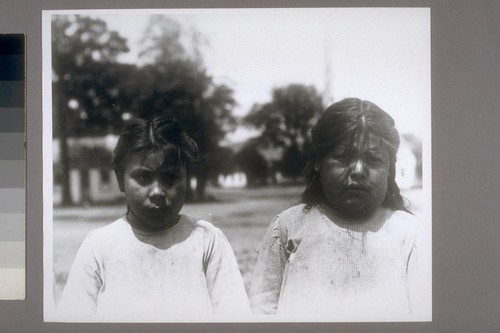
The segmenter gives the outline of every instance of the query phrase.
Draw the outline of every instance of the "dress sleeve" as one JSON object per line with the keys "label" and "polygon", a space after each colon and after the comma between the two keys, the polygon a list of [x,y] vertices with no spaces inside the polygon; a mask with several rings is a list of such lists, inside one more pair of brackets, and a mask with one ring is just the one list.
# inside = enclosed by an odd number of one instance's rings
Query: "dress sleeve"
{"label": "dress sleeve", "polygon": [[264,237],[262,245],[258,257],[250,291],[250,303],[253,312],[259,314],[275,314],[277,310],[285,267],[286,261],[286,255],[284,245],[286,236],[280,229],[280,219],[278,215],[270,225]]}
{"label": "dress sleeve", "polygon": [[213,310],[215,315],[249,315],[250,309],[248,299],[242,277],[233,251],[227,239],[220,229],[213,227],[206,232],[205,241],[207,245],[204,263],[204,267],[208,290]]}
{"label": "dress sleeve", "polygon": [[58,306],[58,312],[60,319],[64,321],[69,320],[71,321],[86,320],[93,318],[96,312],[98,294],[102,286],[102,281],[100,275],[100,271],[98,263],[91,246],[92,242],[92,234],[89,234],[80,247],[73,264],[60,302]]}

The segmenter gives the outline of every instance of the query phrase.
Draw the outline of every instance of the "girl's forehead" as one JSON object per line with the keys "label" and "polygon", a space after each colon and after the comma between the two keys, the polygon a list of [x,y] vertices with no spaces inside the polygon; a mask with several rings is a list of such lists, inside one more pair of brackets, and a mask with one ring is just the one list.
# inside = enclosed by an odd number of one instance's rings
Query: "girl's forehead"
{"label": "girl's forehead", "polygon": [[159,153],[150,154],[142,158],[142,162],[143,166],[149,169],[154,170],[161,169],[162,167],[165,163],[165,157],[163,152],[157,152]]}
{"label": "girl's forehead", "polygon": [[338,146],[342,148],[359,149],[365,149],[369,150],[378,149],[383,149],[383,140],[380,136],[375,134],[371,132],[366,132],[359,135],[351,136],[347,137],[342,140]]}
{"label": "girl's forehead", "polygon": [[151,170],[170,169],[176,169],[180,166],[180,162],[178,159],[178,157],[173,154],[167,154],[163,151],[157,151],[155,152],[149,152],[151,153],[142,152],[131,154],[130,159],[130,166],[135,167],[146,168]]}

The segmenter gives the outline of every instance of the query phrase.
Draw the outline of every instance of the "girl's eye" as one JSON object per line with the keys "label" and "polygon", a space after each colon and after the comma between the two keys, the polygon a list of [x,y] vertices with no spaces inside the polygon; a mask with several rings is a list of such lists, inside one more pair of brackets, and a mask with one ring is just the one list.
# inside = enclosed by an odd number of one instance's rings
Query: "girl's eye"
{"label": "girl's eye", "polygon": [[346,148],[342,148],[332,152],[329,157],[332,161],[333,162],[342,163],[346,163],[351,159],[352,155],[352,151]]}
{"label": "girl's eye", "polygon": [[151,173],[146,172],[142,172],[135,175],[134,178],[141,183],[145,183],[151,180],[153,176],[152,175]]}
{"label": "girl's eye", "polygon": [[368,163],[376,165],[384,163],[383,162],[383,157],[381,154],[377,153],[370,153],[366,155],[366,159]]}
{"label": "girl's eye", "polygon": [[331,156],[335,161],[345,163],[349,161],[350,157],[349,155],[345,154],[335,154]]}

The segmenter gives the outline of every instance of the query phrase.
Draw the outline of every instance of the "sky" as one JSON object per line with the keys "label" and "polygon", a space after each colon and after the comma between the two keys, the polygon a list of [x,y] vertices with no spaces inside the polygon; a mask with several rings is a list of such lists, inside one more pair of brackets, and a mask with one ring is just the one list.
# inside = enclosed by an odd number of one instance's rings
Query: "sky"
{"label": "sky", "polygon": [[[370,100],[392,115],[400,132],[413,134],[421,138],[430,134],[431,95],[430,90],[430,10],[425,8],[301,8],[297,9],[207,9],[78,11],[105,20],[109,28],[117,31],[127,39],[131,51],[120,58],[121,62],[137,62],[140,41],[151,14],[165,14],[187,27],[193,26],[202,34],[207,42],[202,48],[203,59],[208,71],[217,83],[224,83],[232,88],[238,105],[235,109],[235,115],[244,116],[254,104],[270,102],[272,89],[294,83],[313,85],[330,102],[352,97]],[[228,136],[228,142],[239,142],[254,133],[248,129],[241,128]]]}

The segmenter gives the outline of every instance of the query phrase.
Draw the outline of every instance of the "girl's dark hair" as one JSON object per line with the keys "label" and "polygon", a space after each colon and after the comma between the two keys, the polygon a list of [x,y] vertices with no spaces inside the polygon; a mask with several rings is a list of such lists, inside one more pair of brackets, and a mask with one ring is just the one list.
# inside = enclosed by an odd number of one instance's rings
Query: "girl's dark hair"
{"label": "girl's dark hair", "polygon": [[408,211],[405,207],[399,188],[395,180],[396,172],[395,166],[396,162],[396,156],[400,142],[400,138],[392,117],[376,105],[368,101],[363,101],[357,98],[347,98],[331,105],[327,108],[311,131],[312,143],[310,159],[306,167],[306,175],[307,185],[302,197],[302,203],[306,203],[306,209],[310,209],[314,205],[328,202],[323,192],[320,181],[319,173],[316,166],[324,157],[339,145],[346,142],[351,143],[357,142],[366,137],[368,132],[380,138],[383,146],[389,152],[389,172],[387,194],[381,206],[397,210]]}
{"label": "girl's dark hair", "polygon": [[128,157],[132,154],[141,152],[145,156],[156,155],[163,156],[165,160],[163,164],[182,166],[186,166],[188,171],[198,158],[198,149],[196,143],[187,134],[178,120],[166,117],[156,117],[149,119],[144,119],[138,118],[131,121],[120,135],[113,154],[112,165],[121,189],[122,186],[124,173],[129,162]]}

